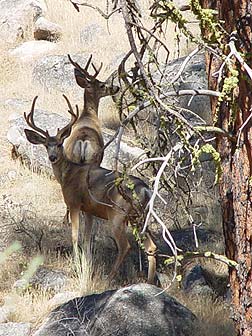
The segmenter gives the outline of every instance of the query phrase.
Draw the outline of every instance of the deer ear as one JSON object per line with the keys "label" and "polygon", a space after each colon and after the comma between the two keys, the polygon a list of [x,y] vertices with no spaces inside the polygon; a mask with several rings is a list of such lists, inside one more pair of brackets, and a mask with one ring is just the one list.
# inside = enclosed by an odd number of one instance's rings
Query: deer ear
{"label": "deer ear", "polygon": [[89,83],[84,75],[77,69],[74,70],[75,78],[77,83],[80,87],[85,88],[89,85]]}
{"label": "deer ear", "polygon": [[27,140],[33,144],[37,145],[40,144],[45,144],[46,140],[47,139],[38,133],[32,130],[28,129],[24,129],[24,130]]}
{"label": "deer ear", "polygon": [[63,142],[66,138],[70,136],[71,132],[71,129],[73,128],[69,127],[67,128],[66,128],[60,136],[60,140]]}

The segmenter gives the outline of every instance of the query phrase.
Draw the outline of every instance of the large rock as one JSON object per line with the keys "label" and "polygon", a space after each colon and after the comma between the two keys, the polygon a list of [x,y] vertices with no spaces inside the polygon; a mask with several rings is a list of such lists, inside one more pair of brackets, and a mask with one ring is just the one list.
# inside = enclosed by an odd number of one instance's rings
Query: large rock
{"label": "large rock", "polygon": [[[224,254],[224,239],[222,235],[217,231],[211,230],[204,228],[196,228],[195,233],[192,227],[191,228],[187,228],[172,230],[170,232],[178,248],[185,252],[202,251],[200,252],[211,251],[220,254]],[[172,252],[169,247],[164,241],[161,232],[160,235],[155,237],[156,241],[158,242],[159,250],[162,254],[172,255]],[[198,244],[198,249],[196,246],[195,234],[197,238]]]}
{"label": "large rock", "polygon": [[19,336],[26,336],[30,335],[31,325],[28,323],[16,323],[10,322],[8,323],[0,323],[0,336],[14,336],[12,335]]}
{"label": "large rock", "polygon": [[[83,90],[77,85],[75,80],[73,67],[68,58],[67,55],[52,55],[50,56],[46,56],[41,59],[37,61],[33,70],[33,79],[36,84],[40,84],[44,88],[48,90],[55,90],[65,92],[69,90],[73,90],[77,92],[79,96],[83,96]],[[76,55],[72,56],[74,60],[81,65],[85,65],[90,55],[88,54]]]}
{"label": "large rock", "polygon": [[[176,90],[192,90],[207,89],[207,85],[206,68],[204,54],[201,53],[194,56],[187,64],[181,76],[171,85],[171,83],[178,73],[186,57],[182,57],[165,64],[160,64],[160,69],[163,75],[162,77],[159,71],[152,74],[153,78],[161,87],[162,92],[164,93]],[[189,94],[182,96],[174,96],[176,97],[169,96],[165,101],[178,107],[183,109],[187,109],[199,116],[208,123],[211,122],[211,109],[209,96],[197,95],[192,98]],[[116,85],[121,86],[121,89],[118,94],[113,97],[117,102],[120,101],[122,93],[128,104],[134,103],[136,98],[129,93],[125,94],[126,87],[123,81],[118,79],[118,75],[114,71],[114,80]],[[144,110],[142,119],[144,120],[149,113],[154,114],[154,118],[156,113],[156,107],[150,106]],[[199,123],[199,119],[189,113],[186,113],[186,118],[194,124]],[[133,61],[126,63],[126,71]],[[141,119],[141,113],[139,115]]]}
{"label": "large rock", "polygon": [[[13,145],[13,153],[17,156],[24,162],[31,166],[36,171],[43,171],[51,175],[53,174],[49,160],[48,160],[46,151],[44,146],[38,146],[30,144],[25,137],[24,130],[27,126],[23,116],[14,115],[12,120],[10,119],[11,126],[7,134],[8,141]],[[48,130],[50,135],[56,135],[57,128],[61,128],[68,123],[67,119],[57,114],[53,113],[50,114],[43,110],[35,110],[35,119],[38,125],[43,129]],[[132,160],[136,159],[144,153],[141,149],[130,145],[125,142],[122,142],[120,156],[120,160],[128,164]],[[114,142],[106,149],[102,165],[104,167],[110,169],[114,169],[114,160],[116,149],[116,143]],[[111,139],[112,135],[107,134],[103,134],[105,143],[106,143]]]}
{"label": "large rock", "polygon": [[100,335],[113,336],[167,336],[171,335],[182,336],[196,335],[196,329],[199,335],[201,330],[197,330],[197,319],[193,313],[167,294],[155,286],[144,284],[137,284],[116,290],[112,290],[99,294],[95,294],[84,297],[76,298],[55,309],[49,316],[43,325],[35,332],[34,336],[66,336],[70,333],[76,335],[89,335],[96,336]]}
{"label": "large rock", "polygon": [[103,27],[96,23],[92,23],[92,24],[87,25],[81,30],[80,37],[80,42],[84,45],[90,44],[92,43],[95,45],[99,44],[96,42],[98,42],[105,38],[109,33],[105,31]]}
{"label": "large rock", "polygon": [[0,38],[2,42],[13,43],[19,42],[26,39],[26,38],[30,37],[33,26],[38,17],[45,14],[47,10],[47,6],[44,0],[2,0],[0,3]]}
{"label": "large rock", "polygon": [[9,53],[10,55],[15,57],[18,61],[25,62],[25,63],[33,61],[51,52],[56,49],[56,45],[54,43],[47,41],[29,41],[23,43],[14,49],[10,50]]}
{"label": "large rock", "polygon": [[[207,81],[205,60],[205,56],[201,53],[193,57],[187,64],[183,72],[182,76],[178,78],[174,85],[177,90],[185,90],[190,89],[192,90],[207,89]],[[181,107],[192,111],[195,113],[208,123],[212,122],[211,121],[211,111],[210,100],[209,96],[204,95],[199,95],[191,99],[191,96],[182,96],[176,97],[176,104]],[[179,71],[181,67],[183,62],[185,61],[185,57],[182,57],[168,63],[164,68],[164,75],[166,79],[163,85],[163,92],[172,91],[173,89],[170,84],[175,77]],[[191,116],[192,119],[187,121],[195,122],[195,119]]]}

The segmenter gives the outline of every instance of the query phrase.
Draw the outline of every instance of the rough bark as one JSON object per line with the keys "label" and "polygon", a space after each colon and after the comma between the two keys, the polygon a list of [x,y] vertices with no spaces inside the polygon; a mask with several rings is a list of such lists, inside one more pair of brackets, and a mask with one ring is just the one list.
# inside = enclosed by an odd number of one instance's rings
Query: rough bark
{"label": "rough bark", "polygon": [[[223,228],[225,239],[227,257],[238,262],[238,269],[230,269],[230,282],[234,312],[233,317],[239,335],[246,336],[252,335],[252,272],[251,268],[252,254],[251,248],[252,238],[252,196],[251,192],[252,184],[252,118],[248,119],[252,111],[252,84],[243,67],[236,60],[236,66],[239,71],[239,84],[237,89],[233,91],[234,97],[233,102],[224,101],[220,106],[218,113],[218,126],[235,136],[236,142],[226,138],[217,138],[217,150],[221,153],[223,173],[220,183],[220,190],[223,212]],[[243,56],[247,64],[252,68],[252,18],[252,4],[251,0],[219,0],[215,1],[207,0],[201,0],[201,5],[205,8],[211,8],[218,11],[218,19],[224,21],[222,26],[228,33],[227,40],[223,40],[223,44],[228,42],[228,38],[233,31],[237,31],[238,39],[236,46]],[[213,56],[207,55],[207,63],[210,89],[215,89],[217,84],[216,78],[211,77],[213,73],[218,70],[218,63]],[[212,103],[212,111],[216,118],[216,98]],[[230,122],[232,108],[235,112],[234,121]],[[228,54],[230,50],[226,48],[224,53]],[[206,29],[203,33],[206,37],[208,33]],[[231,76],[227,71],[225,76]]]}

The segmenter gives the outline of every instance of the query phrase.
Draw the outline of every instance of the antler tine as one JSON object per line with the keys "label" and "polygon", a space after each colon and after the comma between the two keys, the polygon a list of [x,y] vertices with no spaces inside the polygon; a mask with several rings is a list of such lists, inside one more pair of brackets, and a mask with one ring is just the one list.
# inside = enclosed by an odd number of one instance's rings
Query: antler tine
{"label": "antler tine", "polygon": [[68,111],[71,115],[71,122],[74,121],[74,122],[78,119],[79,115],[79,111],[77,107],[76,109],[76,113],[74,113],[73,109],[69,100],[66,95],[63,94],[63,96],[65,99],[67,103],[69,109]]}
{"label": "antler tine", "polygon": [[29,114],[27,116],[25,112],[24,113],[24,117],[28,125],[29,126],[33,129],[45,136],[47,137],[49,135],[47,130],[45,131],[35,125],[34,120],[34,116],[35,104],[38,97],[39,96],[35,96],[33,100],[31,110]]}
{"label": "antler tine", "polygon": [[95,71],[95,74],[91,77],[95,78],[97,77],[97,76],[100,72],[103,65],[102,61],[98,70],[97,69],[93,63],[92,62],[92,66]]}
{"label": "antler tine", "polygon": [[91,61],[92,58],[92,54],[91,54],[85,67],[86,68],[82,68],[78,63],[73,61],[70,55],[68,53],[68,58],[71,64],[83,74],[90,79],[89,77],[93,77],[90,75],[89,74],[87,70]]}
{"label": "antler tine", "polygon": [[86,78],[90,80],[94,80],[97,76],[99,73],[101,69],[103,64],[101,62],[101,64],[98,70],[96,68],[92,62],[92,66],[95,71],[95,73],[94,75],[90,75],[87,70],[88,70],[88,68],[92,59],[92,53],[90,56],[85,66],[85,68],[82,68],[78,63],[73,61],[70,55],[68,53],[68,57],[71,64],[83,74]]}
{"label": "antler tine", "polygon": [[74,112],[70,102],[66,95],[63,94],[63,96],[65,99],[67,103],[69,109],[68,112],[69,112],[71,116],[71,120],[70,121],[65,127],[60,130],[58,128],[57,137],[60,138],[61,138],[62,134],[64,133],[66,129],[71,128],[73,125],[77,120],[79,116],[79,111],[77,107],[76,110],[76,115]]}
{"label": "antler tine", "polygon": [[73,61],[69,54],[68,53],[68,58],[71,64],[77,69],[81,72],[86,74],[87,71],[81,67],[78,63]]}
{"label": "antler tine", "polygon": [[89,58],[85,67],[85,71],[87,71],[89,66],[92,59],[92,53]]}
{"label": "antler tine", "polygon": [[77,120],[79,116],[79,108],[77,104],[76,105],[76,110]]}

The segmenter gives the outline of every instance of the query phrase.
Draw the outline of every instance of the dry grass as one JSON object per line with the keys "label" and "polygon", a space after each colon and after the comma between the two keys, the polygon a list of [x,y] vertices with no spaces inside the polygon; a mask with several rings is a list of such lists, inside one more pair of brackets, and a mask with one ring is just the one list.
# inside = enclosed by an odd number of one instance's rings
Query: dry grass
{"label": "dry grass", "polygon": [[184,297],[180,293],[177,297],[178,300],[193,312],[197,316],[200,321],[201,326],[204,334],[201,336],[210,336],[214,335],[218,336],[235,335],[234,329],[234,325],[230,319],[230,308],[228,304],[221,300],[215,300],[211,297],[194,296]]}

